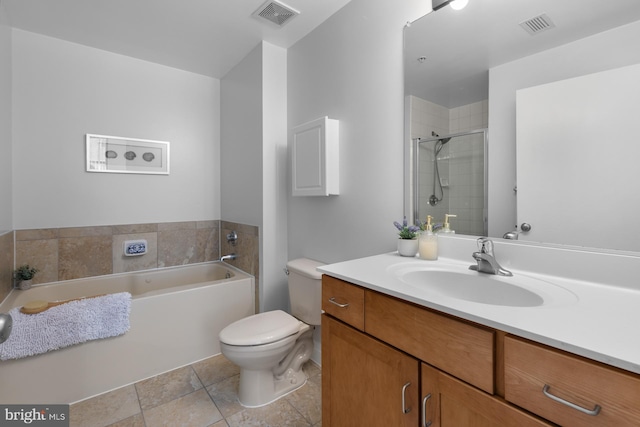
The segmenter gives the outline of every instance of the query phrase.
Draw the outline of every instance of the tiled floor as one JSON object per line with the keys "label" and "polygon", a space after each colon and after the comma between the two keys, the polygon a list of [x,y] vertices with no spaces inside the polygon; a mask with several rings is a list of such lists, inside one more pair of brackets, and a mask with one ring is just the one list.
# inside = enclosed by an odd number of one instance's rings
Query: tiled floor
{"label": "tiled floor", "polygon": [[221,355],[219,355],[196,363],[104,394],[72,405],[70,409],[70,427],[147,427],[168,426],[201,427],[274,426],[321,427],[321,370],[316,364],[309,362],[303,367],[309,378],[303,387],[271,404],[261,408],[250,409],[242,407],[237,400],[239,369]]}

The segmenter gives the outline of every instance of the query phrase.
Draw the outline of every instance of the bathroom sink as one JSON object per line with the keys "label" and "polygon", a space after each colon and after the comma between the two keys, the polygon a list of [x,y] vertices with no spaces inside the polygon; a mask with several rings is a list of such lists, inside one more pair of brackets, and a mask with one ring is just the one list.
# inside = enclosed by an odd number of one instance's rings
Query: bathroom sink
{"label": "bathroom sink", "polygon": [[396,268],[394,272],[400,281],[416,289],[418,294],[429,295],[437,295],[482,304],[515,307],[536,307],[560,304],[570,304],[577,301],[576,295],[562,287],[535,277],[519,274],[510,277],[487,274],[458,267],[449,269],[445,268],[425,268],[424,265],[415,264]]}

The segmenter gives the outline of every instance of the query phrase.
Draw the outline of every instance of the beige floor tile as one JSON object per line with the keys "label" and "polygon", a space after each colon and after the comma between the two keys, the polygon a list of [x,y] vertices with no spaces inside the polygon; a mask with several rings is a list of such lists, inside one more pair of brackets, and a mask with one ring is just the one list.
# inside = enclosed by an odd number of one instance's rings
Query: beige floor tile
{"label": "beige floor tile", "polygon": [[248,427],[252,426],[271,427],[282,427],[286,426],[299,427],[309,427],[311,424],[306,421],[303,416],[299,413],[284,399],[279,400],[266,406],[258,408],[246,408],[226,419],[230,427]]}
{"label": "beige floor tile", "polygon": [[142,413],[138,413],[138,414],[115,423],[108,426],[109,427],[145,427],[145,422]]}
{"label": "beige floor tile", "polygon": [[143,410],[143,413],[147,427],[207,427],[224,419],[204,388],[192,393],[156,407],[147,410]]}
{"label": "beige floor tile", "polygon": [[193,392],[204,387],[190,366],[186,366],[152,378],[138,382],[135,386],[140,400],[140,405],[143,410],[157,406]]}
{"label": "beige floor tile", "polygon": [[207,387],[207,391],[222,414],[226,418],[244,409],[244,407],[238,402],[238,396],[239,374],[232,377],[218,382]]}
{"label": "beige floor tile", "polygon": [[315,375],[308,380],[304,386],[285,397],[286,400],[299,412],[303,415],[308,422],[312,425],[321,421],[321,394],[320,377],[319,375]]}
{"label": "beige floor tile", "polygon": [[192,365],[197,374],[205,387],[239,374],[240,370],[239,367],[234,364],[222,355],[221,354],[216,356],[203,360]]}
{"label": "beige floor tile", "polygon": [[130,385],[75,404],[70,406],[70,427],[103,427],[128,418],[140,412],[140,408],[135,388],[132,384]]}
{"label": "beige floor tile", "polygon": [[321,368],[311,362],[305,364],[304,369],[309,378],[304,387],[263,408],[244,408],[237,400],[239,377],[239,368],[222,356],[218,355],[192,365],[169,372],[73,405],[70,411],[70,427],[154,427],[158,426],[213,427],[268,426],[321,427]]}

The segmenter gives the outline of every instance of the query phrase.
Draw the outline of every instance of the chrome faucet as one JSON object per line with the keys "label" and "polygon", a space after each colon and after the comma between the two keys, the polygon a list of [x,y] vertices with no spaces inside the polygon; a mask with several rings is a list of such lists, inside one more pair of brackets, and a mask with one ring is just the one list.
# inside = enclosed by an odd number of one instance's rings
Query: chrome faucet
{"label": "chrome faucet", "polygon": [[471,265],[469,269],[484,273],[505,276],[511,276],[514,274],[500,266],[495,257],[493,251],[493,242],[488,238],[482,237],[477,240],[479,251],[473,253],[472,256],[476,261],[478,265]]}
{"label": "chrome faucet", "polygon": [[233,254],[225,255],[220,257],[220,261],[230,260],[234,260],[236,259],[236,255],[235,253],[231,253]]}
{"label": "chrome faucet", "polygon": [[4,342],[8,339],[12,329],[13,321],[12,317],[8,314],[0,313],[0,343]]}

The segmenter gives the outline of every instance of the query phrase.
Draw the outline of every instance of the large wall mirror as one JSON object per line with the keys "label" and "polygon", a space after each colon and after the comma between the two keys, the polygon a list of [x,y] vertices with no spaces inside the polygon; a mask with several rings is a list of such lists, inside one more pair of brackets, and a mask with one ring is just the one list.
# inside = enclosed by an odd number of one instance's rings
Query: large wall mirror
{"label": "large wall mirror", "polygon": [[[640,108],[639,68],[640,60],[640,2],[636,0],[471,0],[463,11],[445,7],[408,24],[405,30],[405,117],[407,213],[419,221],[432,214],[439,223],[445,213],[459,215],[453,223],[457,233],[501,238],[509,232],[520,240],[640,253],[640,221],[634,219],[640,208],[640,146],[640,139],[631,130]],[[465,136],[482,131],[487,143],[481,146]],[[455,188],[463,171],[468,176],[464,182],[468,189],[462,192]],[[531,223],[531,231],[524,232],[520,224]],[[459,156],[467,159],[456,167]],[[582,94],[582,100],[570,93]],[[615,160],[603,162],[605,156]]]}

